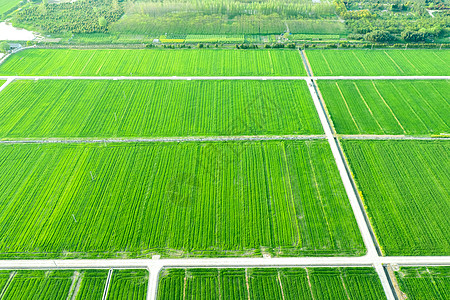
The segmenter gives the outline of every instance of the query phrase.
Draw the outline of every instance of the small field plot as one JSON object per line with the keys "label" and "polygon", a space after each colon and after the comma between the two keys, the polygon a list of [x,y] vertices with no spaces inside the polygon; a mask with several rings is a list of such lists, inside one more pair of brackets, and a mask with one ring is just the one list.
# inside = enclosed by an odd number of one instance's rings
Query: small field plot
{"label": "small field plot", "polygon": [[50,300],[57,299],[67,299],[72,282],[73,271],[63,270],[59,270],[57,271],[18,271],[8,285],[2,299],[14,300],[23,299],[23,300],[34,299]]}
{"label": "small field plot", "polygon": [[169,137],[225,135],[261,135],[322,134],[323,130],[305,81],[157,81],[126,81],[44,80],[34,81],[26,80],[12,82],[0,95],[0,138],[46,138],[95,137],[99,138],[130,137]]}
{"label": "small field plot", "polygon": [[383,252],[387,255],[450,255],[450,234],[448,230],[450,226],[450,191],[448,187],[450,183],[450,141],[365,141],[343,140],[343,146],[361,194],[374,230]]}
{"label": "small field plot", "polygon": [[401,291],[406,295],[407,299],[414,300],[421,300],[430,299],[443,300],[450,299],[450,267],[447,266],[443,267],[401,267],[399,271],[396,272],[396,277]]}
{"label": "small field plot", "polygon": [[266,254],[277,256],[308,256],[363,255],[365,251],[357,225],[329,146],[325,140],[312,141],[143,143],[93,144],[4,144],[0,146],[0,232],[0,257],[144,257],[156,253],[166,256],[259,256]]}
{"label": "small field plot", "polygon": [[404,135],[437,135],[450,133],[450,82],[446,80],[397,80],[393,81],[377,80],[371,81],[361,80],[353,81],[339,80],[337,81],[319,81],[319,87],[336,130],[338,134],[376,134],[383,135],[387,134]]}
{"label": "small field plot", "polygon": [[307,50],[307,56],[314,75],[319,76],[356,76],[360,75],[385,76],[425,75],[446,76],[450,75],[450,50]]}
{"label": "small field plot", "polygon": [[218,299],[220,294],[225,299],[270,299],[274,300],[301,299],[309,300],[324,299],[336,299],[340,300],[357,299],[386,299],[379,277],[373,268],[282,268],[278,269],[272,268],[251,268],[247,269],[164,269],[160,274],[157,300],[182,299]]}
{"label": "small field plot", "polygon": [[15,54],[5,61],[0,67],[0,75],[19,75],[78,76],[82,75],[89,76],[216,76],[237,75],[241,76],[290,75],[306,75],[300,54],[297,50],[228,50],[224,49],[140,50],[95,50],[29,49]]}
{"label": "small field plot", "polygon": [[79,300],[102,299],[105,288],[107,281],[108,274],[108,270],[85,270],[78,272],[77,277],[76,286],[78,287],[76,293],[73,294],[74,299]]}
{"label": "small field plot", "polygon": [[107,299],[126,300],[128,299],[133,300],[146,299],[148,283],[148,270],[114,270],[113,273]]}

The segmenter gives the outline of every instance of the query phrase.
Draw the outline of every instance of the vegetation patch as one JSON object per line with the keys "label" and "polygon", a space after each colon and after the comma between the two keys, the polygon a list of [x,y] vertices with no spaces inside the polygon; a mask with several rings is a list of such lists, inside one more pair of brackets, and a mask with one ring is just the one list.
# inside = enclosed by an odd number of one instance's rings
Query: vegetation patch
{"label": "vegetation patch", "polygon": [[343,146],[348,159],[377,238],[384,254],[392,256],[399,255],[450,255],[450,235],[448,230],[450,223],[448,216],[450,212],[450,193],[448,187],[450,183],[450,176],[448,172],[450,165],[450,141],[364,141],[344,140]]}
{"label": "vegetation patch", "polygon": [[450,83],[446,80],[397,80],[393,81],[377,80],[372,81],[360,80],[353,81],[339,80],[337,81],[319,81],[319,87],[337,132],[341,134],[371,134],[386,135],[393,134],[400,135],[404,134],[411,135],[433,135],[450,134],[450,108],[448,94]]}
{"label": "vegetation patch", "polygon": [[336,299],[340,300],[357,299],[386,299],[379,277],[373,268],[282,268],[278,269],[272,268],[226,269],[165,269],[160,273],[157,300],[180,299],[184,297],[188,299],[217,299],[220,295],[227,299],[311,299]]}
{"label": "vegetation patch", "polygon": [[225,76],[229,75],[244,76],[265,76],[296,75],[300,76],[306,74],[300,55],[297,50],[241,50],[207,49],[192,50],[188,49],[175,50],[86,50],[52,49],[31,49],[14,54],[0,66],[0,75],[42,75],[61,76],[65,75],[82,76],[150,76]]}
{"label": "vegetation patch", "polygon": [[26,80],[12,82],[0,95],[0,138],[14,139],[33,138],[64,138],[85,137],[100,138],[143,137],[175,137],[200,136],[324,134],[314,106],[305,81],[235,81],[231,80],[219,81],[168,81],[164,80],[148,81],[128,81],[48,80],[30,81]]}
{"label": "vegetation patch", "polygon": [[406,295],[407,299],[415,300],[424,299],[433,299],[442,300],[449,299],[450,293],[448,288],[450,285],[450,267],[447,266],[443,267],[401,267],[400,270],[395,273],[401,291]]}
{"label": "vegetation patch", "polygon": [[449,71],[450,67],[449,63],[450,59],[450,50],[338,50],[308,50],[307,55],[315,76],[356,76],[360,75],[381,76],[430,75],[439,75],[446,76],[450,75]]}
{"label": "vegetation patch", "polygon": [[107,299],[117,300],[128,299],[147,299],[148,275],[148,271],[143,269],[129,270],[120,269],[118,270],[114,270],[112,275],[111,282],[108,294]]}
{"label": "vegetation patch", "polygon": [[0,197],[5,200],[0,203],[0,251],[3,258],[73,257],[142,257],[157,253],[169,256],[260,256],[264,253],[275,256],[334,256],[361,255],[365,253],[363,242],[328,143],[323,140],[310,141],[145,143],[95,144],[28,144],[0,146]]}

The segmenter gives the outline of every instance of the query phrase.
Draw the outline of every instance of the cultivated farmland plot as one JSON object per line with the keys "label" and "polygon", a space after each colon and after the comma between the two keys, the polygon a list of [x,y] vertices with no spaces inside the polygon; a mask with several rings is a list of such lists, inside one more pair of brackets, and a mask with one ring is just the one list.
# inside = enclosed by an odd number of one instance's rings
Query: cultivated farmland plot
{"label": "cultivated farmland plot", "polygon": [[166,269],[161,272],[157,300],[182,299],[218,299],[220,294],[223,299],[293,299],[306,299],[310,300],[317,299],[340,299],[345,300],[352,299],[385,299],[384,292],[377,274],[373,268],[287,268],[273,269],[269,268],[253,269]]}
{"label": "cultivated farmland plot", "polygon": [[237,75],[244,76],[251,75],[258,76],[271,75],[275,76],[282,75],[306,75],[300,54],[295,50],[228,50],[224,49],[174,50],[95,50],[29,49],[15,54],[5,61],[0,67],[0,75],[15,75],[88,76],[193,76],[218,76]]}
{"label": "cultivated farmland plot", "polygon": [[12,82],[0,95],[0,138],[10,139],[33,138],[67,138],[82,137],[103,138],[126,137],[150,137],[248,135],[322,134],[323,132],[305,81],[139,81],[38,80],[40,81],[21,80]]}
{"label": "cultivated farmland plot", "polygon": [[59,270],[57,271],[19,271],[14,277],[7,288],[2,299],[20,300],[37,299],[49,300],[58,299],[65,299],[69,293],[70,287],[71,287],[73,271],[63,270]]}
{"label": "cultivated farmland plot", "polygon": [[414,300],[431,299],[441,300],[450,299],[450,267],[446,266],[447,267],[401,267],[399,271],[396,274],[397,281],[402,292],[406,295],[408,299]]}
{"label": "cultivated farmland plot", "polygon": [[441,75],[446,76],[450,75],[450,50],[307,50],[307,55],[313,71],[313,74],[317,76],[352,76],[363,75],[380,76],[431,75]]}
{"label": "cultivated farmland plot", "polygon": [[[90,270],[21,270],[17,271],[11,270],[0,271],[0,291],[4,295],[1,299],[21,299],[25,300],[32,299],[52,300],[57,299],[72,299],[77,300],[102,299],[103,294],[107,283],[108,270],[97,270],[94,269]],[[121,269],[119,270],[113,270],[108,292],[107,299],[145,299],[148,282],[148,271],[140,269],[132,270]]]}
{"label": "cultivated farmland plot", "polygon": [[323,140],[301,141],[178,143],[136,143],[97,145],[91,144],[49,145],[25,144],[0,146],[0,256],[5,258],[70,257],[142,257],[157,253],[167,256],[201,255],[206,256],[259,256],[265,253],[277,256],[319,256],[362,255],[365,251],[358,228],[327,142]]}
{"label": "cultivated farmland plot", "polygon": [[361,193],[362,198],[376,235],[384,254],[389,255],[450,255],[450,221],[448,217],[450,213],[450,176],[448,171],[450,167],[450,141],[365,141],[343,140],[343,146]]}
{"label": "cultivated farmland plot", "polygon": [[320,80],[319,86],[329,112],[338,134],[380,134],[437,135],[445,133],[450,134],[450,82],[446,80],[404,80],[394,81],[376,80],[370,81],[366,80],[350,81],[345,80],[333,81],[324,81]]}
{"label": "cultivated farmland plot", "polygon": [[114,270],[112,277],[111,285],[109,290],[107,299],[120,300],[125,300],[146,299],[148,283],[148,270]]}

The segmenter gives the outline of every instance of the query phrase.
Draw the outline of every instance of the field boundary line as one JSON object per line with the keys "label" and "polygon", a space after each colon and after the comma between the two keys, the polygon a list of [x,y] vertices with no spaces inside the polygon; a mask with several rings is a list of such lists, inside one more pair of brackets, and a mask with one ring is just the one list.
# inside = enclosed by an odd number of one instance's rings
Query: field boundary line
{"label": "field boundary line", "polygon": [[13,280],[17,273],[16,271],[12,271],[0,294],[0,299],[3,299],[3,297],[8,289],[10,285],[12,280]]}
{"label": "field boundary line", "polygon": [[354,52],[353,50],[351,51],[354,56],[360,64],[366,73],[369,73],[362,62],[360,60]]}
{"label": "field boundary line", "polygon": [[291,135],[269,136],[256,135],[254,136],[221,136],[201,137],[203,136],[195,137],[196,136],[188,137],[165,137],[145,138],[123,139],[112,138],[98,139],[81,138],[67,139],[34,139],[12,140],[0,140],[0,144],[25,144],[29,143],[40,144],[78,144],[87,143],[85,144],[94,143],[134,143],[167,142],[203,142],[226,141],[258,141],[281,140],[305,140],[326,139],[325,135]]}
{"label": "field boundary line", "polygon": [[388,57],[395,65],[403,74],[404,72],[400,67],[390,55],[385,51],[383,51]]}
{"label": "field boundary line", "polygon": [[108,273],[107,279],[106,281],[104,290],[102,300],[106,300],[108,295],[109,290],[111,282],[112,272],[113,274],[113,269],[111,268]]}
{"label": "field boundary line", "polygon": [[372,80],[372,84],[377,93],[391,113],[393,117],[394,117],[398,124],[402,129],[405,134],[406,134],[406,130],[405,129],[402,125],[393,111],[384,98],[381,94],[373,81]]}
{"label": "field boundary line", "polygon": [[72,300],[76,299],[76,295],[78,291],[79,286],[81,282],[80,278],[80,274],[79,272],[75,270],[73,275],[72,276],[72,282],[66,300]]}
{"label": "field boundary line", "polygon": [[[434,108],[427,100],[421,92],[415,86],[411,84],[410,86],[411,86],[425,103],[430,110],[434,113],[435,117],[436,117],[442,121],[446,126],[448,126],[447,122],[444,120]],[[420,120],[422,121],[421,118]],[[445,98],[444,99],[445,101]]]}
{"label": "field boundary line", "polygon": [[423,126],[425,128],[429,131],[430,131],[430,128],[429,128],[411,105],[407,99],[404,95],[398,88],[396,85],[391,82],[390,81],[390,85],[396,92],[400,97],[397,98],[402,101],[402,103],[406,104]]}
{"label": "field boundary line", "polygon": [[401,54],[404,59],[405,57],[406,62],[407,61],[418,73],[419,71],[414,64],[412,64],[410,60],[404,55],[403,51],[400,51],[400,55]]}
{"label": "field boundary line", "polygon": [[308,85],[309,89],[322,125],[328,140],[334,159],[348,198],[362,238],[367,251],[366,256],[372,260],[372,264],[375,268],[382,285],[387,300],[395,300],[394,292],[384,271],[381,262],[378,261],[382,253],[365,209],[360,198],[356,185],[339,141],[335,136],[335,131],[330,122],[330,118],[327,114],[324,100],[320,96],[315,81],[312,77]]}
{"label": "field boundary line", "polygon": [[311,77],[313,76],[313,71],[310,65],[309,64],[309,59],[308,61],[306,51],[299,49],[299,53],[302,59],[303,65],[306,71],[308,76]]}
{"label": "field boundary line", "polygon": [[382,132],[385,132],[381,125],[380,125],[378,121],[375,117],[372,111],[366,101],[359,88],[355,82],[353,82],[354,85],[359,95],[363,101],[368,110],[372,117],[375,121]]}
{"label": "field boundary line", "polygon": [[339,86],[338,82],[335,82],[337,88],[342,98],[342,100],[344,100],[345,105],[350,116],[355,126],[358,131],[358,132],[362,132],[361,131],[355,119],[354,118],[352,113],[344,96]]}
{"label": "field boundary line", "polygon": [[449,140],[450,142],[450,136],[445,137],[445,136],[441,137],[425,136],[418,136],[398,135],[338,135],[336,136],[344,140]]}
{"label": "field boundary line", "polygon": [[0,92],[1,92],[11,83],[16,79],[12,78],[8,78],[5,83],[0,86]]}
{"label": "field boundary line", "polygon": [[170,81],[197,80],[271,80],[275,81],[294,80],[304,80],[306,81],[310,79],[319,80],[450,80],[450,76],[417,76],[413,75],[409,76],[408,75],[398,76],[368,76],[364,75],[358,76],[283,76],[203,76],[80,76],[76,75],[58,76],[49,76],[31,75],[27,76],[5,75],[0,75],[0,80],[6,80],[10,79],[21,80],[100,80],[131,80],[166,80]]}

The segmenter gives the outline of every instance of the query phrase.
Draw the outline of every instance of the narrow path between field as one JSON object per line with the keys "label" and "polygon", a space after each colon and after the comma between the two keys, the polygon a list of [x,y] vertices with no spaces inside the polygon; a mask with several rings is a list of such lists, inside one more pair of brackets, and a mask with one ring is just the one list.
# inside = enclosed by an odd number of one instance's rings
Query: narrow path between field
{"label": "narrow path between field", "polygon": [[355,140],[450,140],[450,135],[446,136],[418,136],[398,135],[335,135],[338,137],[342,139]]}
{"label": "narrow path between field", "polygon": [[325,135],[273,135],[275,136],[267,135],[256,135],[252,136],[211,136],[207,137],[201,136],[197,137],[193,136],[181,137],[166,137],[144,138],[121,139],[121,138],[102,139],[94,138],[78,138],[70,139],[72,138],[62,139],[63,138],[37,139],[7,140],[8,139],[0,140],[0,144],[22,144],[27,143],[50,144],[69,144],[92,143],[137,143],[144,142],[142,143],[151,142],[203,142],[226,141],[255,141],[278,140],[302,140],[325,139]]}
{"label": "narrow path between field", "polygon": [[8,79],[17,80],[189,80],[266,80],[311,80],[309,79],[318,80],[450,80],[450,76],[310,76],[312,77],[304,76],[134,76],[136,77],[130,76],[4,76],[0,75],[0,80],[10,80]]}
{"label": "narrow path between field", "polygon": [[[388,300],[397,300],[391,286],[390,281],[385,272],[382,264],[376,261],[382,256],[382,254],[370,224],[368,217],[361,200],[358,195],[357,189],[349,170],[350,170],[345,159],[334,129],[330,119],[326,112],[324,100],[321,97],[315,80],[311,78],[308,85],[313,100],[328,141],[347,194],[365,245],[367,250],[367,256],[371,259],[382,284],[385,293]],[[307,59],[306,56],[302,56],[303,59]],[[309,63],[304,64],[308,67]]]}

